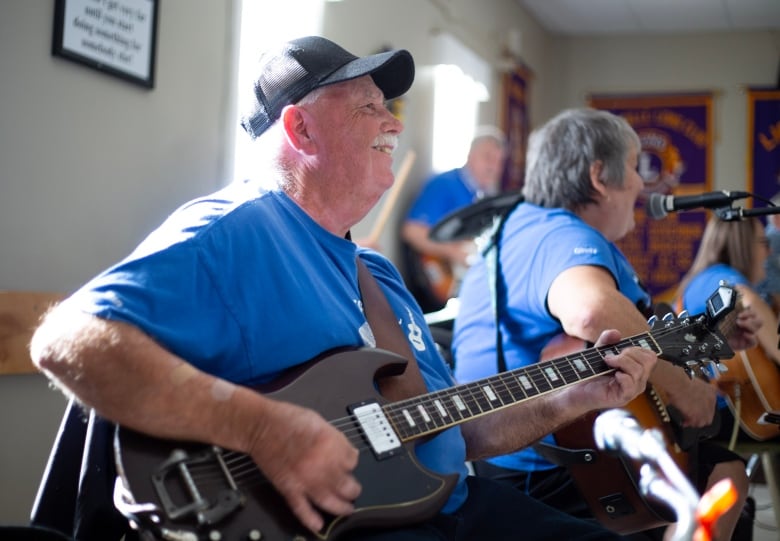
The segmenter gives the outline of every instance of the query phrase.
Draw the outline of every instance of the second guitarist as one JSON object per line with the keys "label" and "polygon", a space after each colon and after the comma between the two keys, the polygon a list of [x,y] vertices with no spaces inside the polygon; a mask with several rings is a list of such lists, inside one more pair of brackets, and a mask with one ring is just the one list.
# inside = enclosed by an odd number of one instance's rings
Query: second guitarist
{"label": "second guitarist", "polygon": [[713,216],[706,226],[695,258],[679,289],[682,307],[694,313],[703,306],[702,295],[707,288],[722,281],[729,283],[739,292],[742,305],[750,307],[765,323],[757,333],[758,346],[725,363],[731,368],[720,379],[719,383],[725,395],[718,400],[724,421],[721,437],[725,440],[731,440],[735,413],[744,432],[743,438],[765,440],[780,437],[780,424],[771,422],[772,415],[780,414],[780,396],[777,391],[780,386],[780,350],[778,346],[778,320],[771,307],[757,292],[756,285],[764,278],[764,264],[769,253],[767,239],[763,226],[757,218],[749,218],[739,221],[721,221]]}
{"label": "second guitarist", "polygon": [[491,126],[479,127],[471,142],[467,157],[463,166],[434,175],[426,180],[412,202],[401,228],[401,236],[405,244],[406,272],[410,288],[425,312],[440,310],[449,298],[456,297],[463,272],[473,262],[476,251],[473,240],[463,240],[440,242],[430,239],[430,232],[442,219],[488,196],[498,193],[506,155],[506,137],[500,130]]}
{"label": "second guitarist", "polygon": [[[641,147],[637,134],[623,118],[601,110],[577,109],[562,112],[531,135],[523,194],[526,200],[507,215],[498,242],[497,279],[486,260],[472,267],[461,288],[461,310],[456,320],[453,346],[456,379],[466,382],[500,371],[538,362],[542,350],[553,337],[564,334],[592,343],[603,328],[615,328],[628,335],[648,329],[644,311],[650,307],[650,297],[640,284],[636,273],[615,243],[634,228],[634,206],[644,184],[636,169]],[[523,491],[576,515],[591,515],[567,471],[529,449],[488,460],[485,475],[502,478]],[[708,384],[689,378],[683,370],[660,362],[651,376],[651,381],[681,414],[684,426],[701,428],[710,424],[715,412],[716,391]],[[701,490],[728,476],[734,481],[741,494],[735,510],[721,520],[719,539],[729,540],[746,494],[747,482],[743,463],[732,452],[699,448],[699,470],[692,475]],[[729,342],[735,350],[754,344],[759,321],[747,311],[739,315],[739,330]],[[492,302],[494,290],[497,303],[495,311]],[[550,435],[545,440],[554,443]]]}

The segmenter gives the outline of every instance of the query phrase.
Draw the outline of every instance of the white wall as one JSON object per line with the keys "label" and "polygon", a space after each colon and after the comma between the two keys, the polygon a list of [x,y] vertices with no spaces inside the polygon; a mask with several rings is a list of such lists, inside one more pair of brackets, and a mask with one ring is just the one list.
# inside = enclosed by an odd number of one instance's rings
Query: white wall
{"label": "white wall", "polygon": [[[206,0],[163,0],[160,4],[155,89],[149,90],[51,55],[54,0],[3,0],[0,4],[0,270],[0,289],[69,292],[107,265],[122,257],[176,206],[192,196],[214,189],[227,173],[227,145],[234,131],[226,129],[232,80],[231,29],[233,2]],[[65,403],[60,393],[49,389],[42,375],[0,376],[0,524],[26,521],[37,485]]]}
{"label": "white wall", "polygon": [[[231,173],[228,161],[234,130],[233,50],[237,32],[230,26],[240,0],[161,0],[155,89],[148,90],[50,55],[54,0],[3,0],[0,4],[0,247],[0,289],[70,291],[107,265],[122,257],[180,202],[218,187]],[[453,35],[494,67],[494,88],[498,88],[504,41],[510,29],[520,29],[523,61],[535,72],[530,89],[530,120],[538,125],[564,106],[582,105],[587,91],[679,90],[709,88],[723,92],[716,102],[716,120],[721,134],[716,147],[716,179],[721,187],[740,187],[729,183],[744,176],[745,108],[739,85],[775,83],[778,54],[777,35],[754,33],[669,38],[559,39],[545,33],[511,0],[346,0],[326,5],[323,33],[357,54],[367,54],[386,44],[410,49],[421,69],[436,62],[430,38],[443,30]],[[43,376],[33,375],[0,377],[0,524],[25,522],[65,400],[49,388]],[[410,91],[400,158],[408,148],[429,153],[424,90]],[[492,101],[480,110],[480,122],[498,122],[498,104]],[[420,159],[407,187],[408,197],[427,173]],[[382,243],[394,244],[395,217],[386,229]],[[375,211],[356,230],[356,234],[370,230]]]}

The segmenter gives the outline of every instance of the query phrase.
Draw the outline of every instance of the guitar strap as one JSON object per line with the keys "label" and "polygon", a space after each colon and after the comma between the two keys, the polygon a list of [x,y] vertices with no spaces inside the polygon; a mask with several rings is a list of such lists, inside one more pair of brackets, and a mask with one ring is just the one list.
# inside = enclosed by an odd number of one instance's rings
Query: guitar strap
{"label": "guitar strap", "polygon": [[390,351],[410,360],[415,358],[406,338],[401,330],[398,320],[374,277],[359,257],[357,259],[358,283],[362,298],[365,315],[376,341],[376,347]]}
{"label": "guitar strap", "polygon": [[[507,289],[503,286],[499,254],[500,238],[507,218],[518,205],[523,202],[524,198],[520,197],[517,202],[510,207],[495,221],[492,232],[488,235],[488,241],[482,251],[486,264],[487,274],[492,306],[494,314],[494,322],[496,334],[496,347],[497,373],[507,372],[507,367],[503,347],[503,341],[500,323],[501,301]],[[570,449],[540,441],[532,446],[537,453],[550,462],[560,466],[591,463],[596,455],[596,450],[587,448],[579,449]]]}
{"label": "guitar strap", "polygon": [[486,264],[489,289],[491,294],[491,302],[494,314],[494,321],[496,333],[496,345],[498,373],[506,372],[507,368],[505,360],[500,322],[499,291],[505,292],[501,287],[501,278],[499,252],[500,238],[507,218],[518,205],[523,202],[525,198],[521,197],[494,221],[493,230],[488,234],[488,241],[482,251]]}

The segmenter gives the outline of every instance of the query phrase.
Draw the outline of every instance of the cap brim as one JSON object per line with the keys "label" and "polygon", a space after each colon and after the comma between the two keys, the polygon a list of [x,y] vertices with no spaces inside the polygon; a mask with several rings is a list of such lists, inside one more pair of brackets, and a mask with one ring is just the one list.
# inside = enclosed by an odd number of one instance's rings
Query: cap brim
{"label": "cap brim", "polygon": [[355,59],[340,68],[321,81],[318,86],[322,86],[350,80],[367,75],[371,75],[375,83],[382,91],[386,99],[392,99],[402,95],[410,88],[413,82],[415,73],[414,61],[410,53],[405,50],[396,50]]}

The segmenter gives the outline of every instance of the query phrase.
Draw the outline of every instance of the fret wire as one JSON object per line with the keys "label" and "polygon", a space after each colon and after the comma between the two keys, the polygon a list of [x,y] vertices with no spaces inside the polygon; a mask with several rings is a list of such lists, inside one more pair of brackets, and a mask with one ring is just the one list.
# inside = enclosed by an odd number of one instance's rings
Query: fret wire
{"label": "fret wire", "polygon": [[[606,353],[617,353],[625,347],[649,347],[657,354],[662,351],[651,332],[625,339],[615,344],[594,348],[548,361],[547,368],[554,369],[558,382],[551,381],[543,362],[450,389],[442,390],[422,398],[406,400],[385,408],[388,418],[402,434],[416,433],[455,424],[467,418],[523,400],[607,371],[611,369],[603,360]],[[496,395],[492,401],[486,394],[485,386]],[[659,337],[667,332],[664,328],[653,333]],[[415,426],[409,426],[407,415],[411,418]],[[447,416],[442,415],[438,405],[446,411]],[[424,415],[417,407],[423,407]],[[668,331],[676,333],[676,328]],[[526,387],[522,381],[531,386]]]}

